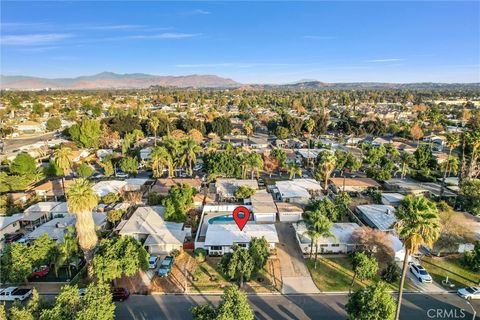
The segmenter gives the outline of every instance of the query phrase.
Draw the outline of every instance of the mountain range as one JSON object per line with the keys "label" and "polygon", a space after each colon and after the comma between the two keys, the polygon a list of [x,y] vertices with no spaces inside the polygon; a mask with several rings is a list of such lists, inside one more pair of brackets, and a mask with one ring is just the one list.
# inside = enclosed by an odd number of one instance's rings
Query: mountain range
{"label": "mountain range", "polygon": [[72,78],[61,78],[51,79],[38,77],[24,76],[14,76],[0,75],[0,89],[23,90],[36,90],[49,88],[58,90],[101,89],[139,89],[148,88],[153,86],[187,88],[237,88],[249,90],[276,89],[299,90],[338,89],[421,89],[480,90],[480,83],[433,83],[429,82],[421,83],[391,83],[369,82],[341,83],[329,83],[307,79],[291,83],[278,85],[260,84],[242,84],[231,79],[212,75],[161,76],[140,73],[124,74],[119,74],[111,72],[103,72],[98,74],[89,76],[83,76]]}

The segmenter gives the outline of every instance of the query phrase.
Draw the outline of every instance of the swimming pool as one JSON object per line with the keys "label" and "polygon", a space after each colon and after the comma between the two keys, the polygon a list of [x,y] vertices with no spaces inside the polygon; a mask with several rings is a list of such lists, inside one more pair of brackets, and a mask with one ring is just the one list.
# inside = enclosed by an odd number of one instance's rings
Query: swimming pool
{"label": "swimming pool", "polygon": [[208,220],[208,224],[221,223],[232,223],[234,222],[233,217],[232,215],[225,215],[221,216],[217,216],[212,218]]}

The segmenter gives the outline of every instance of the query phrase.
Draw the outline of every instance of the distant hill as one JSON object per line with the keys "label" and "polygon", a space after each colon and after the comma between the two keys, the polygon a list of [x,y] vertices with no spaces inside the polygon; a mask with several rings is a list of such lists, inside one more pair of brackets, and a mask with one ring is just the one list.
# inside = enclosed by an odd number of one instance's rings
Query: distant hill
{"label": "distant hill", "polygon": [[163,76],[159,76],[139,73],[127,74],[118,74],[110,72],[103,72],[98,74],[90,76],[82,76],[74,78],[62,78],[52,79],[24,76],[6,76],[2,75],[0,78],[0,88],[5,89],[29,90],[50,88],[53,89],[134,89],[147,88],[153,86],[178,87],[183,88],[191,87],[196,88],[226,88],[237,87],[241,85],[233,80],[212,75]]}
{"label": "distant hill", "polygon": [[307,79],[285,84],[274,85],[270,84],[242,84],[230,79],[212,75],[163,76],[152,75],[143,73],[121,74],[109,72],[103,72],[95,75],[72,78],[61,78],[53,79],[25,76],[0,76],[0,89],[28,90],[49,88],[54,89],[137,89],[149,88],[153,86],[187,88],[237,88],[241,90],[309,90],[342,89],[346,90],[365,89],[376,89],[443,90],[480,90],[480,83],[408,83],[404,84],[398,83],[362,82],[350,83],[330,83]]}

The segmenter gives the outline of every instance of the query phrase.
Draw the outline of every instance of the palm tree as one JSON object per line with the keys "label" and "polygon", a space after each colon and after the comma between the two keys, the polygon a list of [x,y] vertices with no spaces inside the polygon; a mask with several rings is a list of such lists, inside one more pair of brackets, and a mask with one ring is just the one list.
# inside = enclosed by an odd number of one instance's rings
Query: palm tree
{"label": "palm tree", "polygon": [[263,168],[263,162],[262,158],[258,153],[254,152],[253,152],[247,155],[247,164],[250,169],[251,173],[251,178],[253,181],[254,175],[255,172],[256,174],[258,179],[260,169]]}
{"label": "palm tree", "polygon": [[447,134],[447,145],[449,148],[449,152],[444,172],[440,194],[440,197],[442,197],[444,192],[445,186],[445,182],[447,177],[447,173],[449,170],[450,159],[452,154],[453,149],[458,145],[460,141],[459,136],[454,133],[449,133],[451,134]]}
{"label": "palm tree", "polygon": [[157,130],[159,126],[159,119],[155,116],[153,116],[150,120],[148,124],[151,131],[154,135],[154,145],[157,146]]}
{"label": "palm tree", "polygon": [[400,281],[399,293],[396,312],[396,320],[399,319],[403,291],[408,262],[409,255],[414,254],[418,251],[419,247],[423,245],[431,247],[439,237],[440,227],[438,213],[435,203],[422,196],[415,197],[411,195],[407,195],[402,201],[400,206],[395,213],[397,220],[395,224],[395,229],[403,243],[405,250],[405,254],[403,264],[402,275]]}
{"label": "palm tree", "polygon": [[72,163],[71,159],[72,155],[72,151],[71,148],[65,147],[61,147],[57,149],[56,149],[53,154],[53,160],[56,166],[57,166],[61,169],[63,173],[62,178],[62,187],[64,195],[65,195],[65,184],[64,182],[65,178],[66,170],[71,168],[72,167]]}
{"label": "palm tree", "polygon": [[154,147],[151,154],[151,166],[153,171],[154,177],[162,177],[164,168],[168,168],[169,178],[173,173],[173,166],[171,156],[168,151],[165,147]]}
{"label": "palm tree", "polygon": [[290,180],[296,176],[298,174],[300,177],[302,173],[302,169],[296,164],[291,164],[288,166],[289,178]]}
{"label": "palm tree", "polygon": [[308,162],[311,162],[310,156],[310,152],[311,134],[314,129],[316,124],[314,120],[310,118],[311,119],[306,120],[305,123],[305,127],[308,133],[308,140],[307,144],[308,150]]}
{"label": "palm tree", "polygon": [[335,168],[336,164],[336,158],[334,154],[330,151],[324,151],[318,156],[317,160],[318,164],[317,165],[319,175],[324,181],[324,190],[327,191],[328,185],[328,180],[332,172]]}
{"label": "palm tree", "polygon": [[252,122],[248,120],[249,121],[245,121],[243,126],[247,137],[247,142],[249,141],[249,137],[253,134],[253,124]]}
{"label": "palm tree", "polygon": [[401,152],[400,157],[400,162],[402,163],[401,172],[401,179],[404,179],[411,165],[413,165],[415,161],[415,159],[414,155],[411,154],[406,152]]}
{"label": "palm tree", "polygon": [[182,160],[180,156],[180,141],[172,137],[166,137],[168,138],[164,139],[163,145],[167,150],[170,156],[169,177],[170,178],[174,176],[175,168],[181,165]]}
{"label": "palm tree", "polygon": [[311,245],[310,260],[312,256],[313,246],[315,242],[315,253],[314,268],[316,269],[318,253],[318,241],[321,237],[328,238],[333,238],[335,237],[330,230],[332,226],[332,222],[319,210],[312,211],[306,212],[307,217],[306,221],[307,229],[307,234],[311,239]]}
{"label": "palm tree", "polygon": [[98,240],[95,228],[95,224],[92,215],[92,211],[98,203],[98,196],[93,192],[91,183],[84,179],[76,179],[67,191],[68,196],[67,201],[69,212],[76,216],[76,231],[80,246],[87,262],[89,264],[92,258],[93,250],[96,246]]}
{"label": "palm tree", "polygon": [[199,154],[203,151],[201,147],[191,138],[188,138],[182,142],[181,151],[182,157],[181,155],[182,161],[183,163],[188,161],[189,171],[189,175],[193,175],[192,163],[196,162],[197,156]]}
{"label": "palm tree", "polygon": [[71,277],[71,270],[70,261],[73,256],[78,253],[78,242],[74,235],[74,228],[71,226],[66,229],[67,231],[64,236],[63,243],[59,245],[57,254],[55,259],[54,268],[55,274],[58,278],[58,271],[61,267],[67,263],[68,269],[67,268],[69,277]]}

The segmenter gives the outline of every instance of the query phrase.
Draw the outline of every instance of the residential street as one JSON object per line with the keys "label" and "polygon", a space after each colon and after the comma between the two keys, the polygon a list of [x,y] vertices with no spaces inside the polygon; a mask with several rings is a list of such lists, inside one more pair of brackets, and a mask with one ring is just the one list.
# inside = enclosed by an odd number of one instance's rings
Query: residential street
{"label": "residential street", "polygon": [[[249,296],[249,300],[254,309],[257,319],[326,319],[330,320],[345,319],[346,315],[344,308],[347,298],[347,294],[335,295],[318,294],[320,295],[293,295]],[[131,296],[127,301],[117,303],[116,319],[191,319],[189,308],[195,305],[209,302],[218,303],[220,296],[186,295],[169,295],[167,296]],[[401,319],[409,320],[438,319],[472,319],[473,311],[466,301],[453,294],[434,295],[416,294],[405,294]],[[480,308],[480,301],[471,302],[477,311],[476,319],[480,319],[478,315]]]}
{"label": "residential street", "polygon": [[4,142],[4,148],[3,153],[8,154],[14,150],[18,149],[24,146],[36,143],[37,142],[44,141],[48,140],[52,138],[54,134],[53,132],[49,132],[51,133],[32,135],[9,139],[5,139]]}

